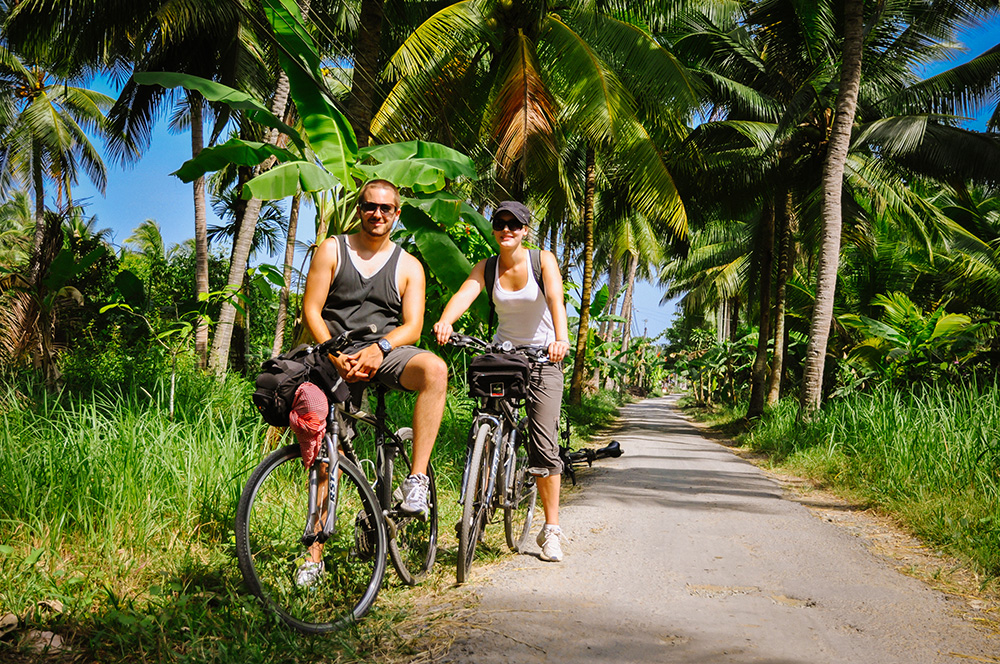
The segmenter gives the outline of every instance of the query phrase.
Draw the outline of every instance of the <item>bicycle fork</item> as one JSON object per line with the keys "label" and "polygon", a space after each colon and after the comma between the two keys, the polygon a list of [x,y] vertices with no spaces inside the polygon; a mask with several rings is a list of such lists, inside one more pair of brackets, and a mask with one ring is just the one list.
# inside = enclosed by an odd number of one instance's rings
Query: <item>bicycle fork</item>
{"label": "bicycle fork", "polygon": [[[316,459],[309,470],[308,507],[307,520],[301,542],[307,548],[315,543],[325,543],[333,533],[337,505],[339,473],[339,451],[335,441],[339,439],[339,425],[334,421],[332,434],[328,432],[324,439],[327,454],[325,460],[321,457]],[[322,479],[321,466],[326,463],[327,494],[325,501],[321,502],[319,498]],[[321,520],[324,503],[327,510],[326,518],[321,530],[317,527]]]}
{"label": "bicycle fork", "polygon": [[[495,432],[502,426],[498,418],[480,413],[475,419],[472,427],[470,431],[470,437],[467,444],[466,457],[463,472],[460,494],[458,500],[459,505],[464,503],[466,492],[468,488],[468,483],[470,468],[470,464],[475,441],[475,437],[482,425],[486,424],[491,426]],[[496,452],[494,448],[494,458],[491,462],[491,476],[495,477],[497,459]]]}

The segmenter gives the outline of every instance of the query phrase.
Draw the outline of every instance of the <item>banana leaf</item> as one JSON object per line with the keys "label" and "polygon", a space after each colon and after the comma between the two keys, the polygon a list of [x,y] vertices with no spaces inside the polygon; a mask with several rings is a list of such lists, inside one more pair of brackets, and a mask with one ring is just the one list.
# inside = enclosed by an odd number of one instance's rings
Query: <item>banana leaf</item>
{"label": "banana leaf", "polygon": [[184,162],[181,167],[173,174],[186,183],[192,182],[206,173],[220,170],[230,164],[241,166],[256,166],[272,156],[286,162],[299,160],[297,156],[287,150],[264,143],[247,141],[234,138],[221,145],[204,149],[195,157]]}
{"label": "banana leaf", "polygon": [[337,178],[319,166],[305,161],[292,161],[275,167],[249,181],[242,194],[243,199],[255,198],[263,200],[278,200],[289,197],[301,192],[313,192],[331,189],[339,184]]}
{"label": "banana leaf", "polygon": [[165,88],[182,87],[189,90],[195,90],[202,94],[207,100],[224,103],[231,108],[243,111],[246,117],[257,123],[280,131],[288,135],[295,145],[304,152],[305,145],[297,131],[274,116],[264,104],[245,93],[214,81],[187,74],[168,72],[141,72],[133,74],[133,78],[137,83],[145,85],[160,85]]}
{"label": "banana leaf", "polygon": [[294,101],[306,135],[312,148],[327,170],[345,186],[353,189],[355,184],[351,175],[351,166],[356,162],[358,147],[354,131],[347,120],[327,98],[322,80],[320,58],[311,38],[304,28],[300,10],[295,0],[265,0],[264,4],[278,42],[280,62],[289,79],[291,97]]}

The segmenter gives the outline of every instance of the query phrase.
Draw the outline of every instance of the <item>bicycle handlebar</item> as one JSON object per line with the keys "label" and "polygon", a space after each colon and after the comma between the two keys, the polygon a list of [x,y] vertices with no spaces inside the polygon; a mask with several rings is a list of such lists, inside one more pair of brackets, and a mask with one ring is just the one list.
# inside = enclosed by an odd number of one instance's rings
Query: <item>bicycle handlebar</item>
{"label": "bicycle handlebar", "polygon": [[566,456],[569,461],[574,463],[584,461],[590,466],[595,460],[605,458],[617,458],[621,456],[623,452],[618,441],[613,440],[606,446],[596,450],[588,448],[584,448],[579,450],[567,453]]}
{"label": "bicycle handlebar", "polygon": [[515,346],[510,342],[492,343],[470,335],[455,332],[452,335],[447,344],[459,348],[476,348],[485,352],[518,353],[524,354],[534,361],[542,364],[549,363],[548,350],[545,346],[531,345]]}

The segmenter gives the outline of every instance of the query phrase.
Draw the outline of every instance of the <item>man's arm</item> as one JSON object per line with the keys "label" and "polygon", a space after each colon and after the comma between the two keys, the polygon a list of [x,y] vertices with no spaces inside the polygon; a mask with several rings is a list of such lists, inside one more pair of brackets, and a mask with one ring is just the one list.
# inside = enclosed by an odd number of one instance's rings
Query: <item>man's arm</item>
{"label": "man's arm", "polygon": [[[321,313],[329,293],[339,254],[339,246],[336,236],[323,241],[315,252],[307,275],[305,290],[303,297],[303,314],[307,328],[316,342],[321,343],[331,338],[331,333]],[[329,355],[330,359],[342,377],[346,377],[351,369],[350,361],[342,354],[338,356]]]}
{"label": "man's arm", "polygon": [[303,300],[303,314],[307,327],[313,338],[318,344],[330,339],[331,334],[325,321],[322,317],[322,310],[326,302],[329,292],[337,262],[338,247],[336,238],[327,238],[319,246],[314,254],[307,276]]}

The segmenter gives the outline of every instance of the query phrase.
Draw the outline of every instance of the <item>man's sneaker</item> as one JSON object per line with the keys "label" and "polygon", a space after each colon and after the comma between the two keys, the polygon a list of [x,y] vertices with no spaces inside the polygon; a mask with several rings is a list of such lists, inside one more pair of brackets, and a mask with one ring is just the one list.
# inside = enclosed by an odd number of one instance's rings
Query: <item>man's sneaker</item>
{"label": "man's sneaker", "polygon": [[307,561],[298,567],[295,581],[296,585],[301,588],[308,588],[316,583],[325,570],[325,564],[322,562]]}
{"label": "man's sneaker", "polygon": [[409,475],[404,481],[402,485],[402,490],[403,498],[400,506],[400,510],[407,514],[420,516],[425,519],[429,510],[428,507],[427,498],[429,486],[429,477],[423,474]]}
{"label": "man's sneaker", "polygon": [[540,531],[536,538],[536,542],[541,548],[540,558],[544,561],[560,562],[563,557],[561,542],[563,535],[559,526],[547,524]]}

